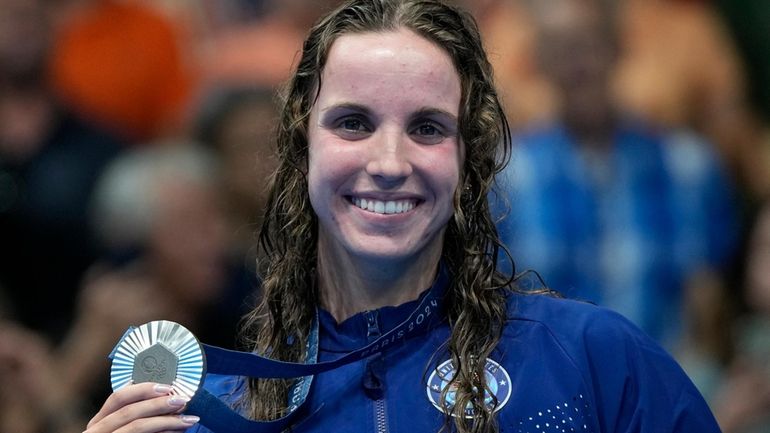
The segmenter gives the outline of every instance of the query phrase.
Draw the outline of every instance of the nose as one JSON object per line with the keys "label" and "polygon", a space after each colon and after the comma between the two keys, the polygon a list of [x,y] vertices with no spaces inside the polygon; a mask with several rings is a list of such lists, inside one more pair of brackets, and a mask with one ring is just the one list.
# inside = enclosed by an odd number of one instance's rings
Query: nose
{"label": "nose", "polygon": [[396,184],[404,180],[412,174],[413,168],[409,158],[408,152],[409,138],[400,133],[400,131],[382,131],[378,140],[372,140],[370,148],[370,156],[366,166],[366,172],[371,176],[377,180],[389,184]]}

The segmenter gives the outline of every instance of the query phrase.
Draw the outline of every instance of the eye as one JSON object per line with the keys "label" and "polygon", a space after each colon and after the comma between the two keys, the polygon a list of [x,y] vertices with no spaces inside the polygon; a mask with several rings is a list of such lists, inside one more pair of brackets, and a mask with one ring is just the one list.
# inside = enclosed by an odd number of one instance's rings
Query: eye
{"label": "eye", "polygon": [[439,131],[434,125],[430,124],[422,124],[417,128],[417,132],[419,135],[428,136],[434,136],[440,133],[439,132]]}
{"label": "eye", "polygon": [[371,133],[371,129],[365,120],[357,116],[347,116],[340,119],[334,125],[338,135],[346,139],[354,140],[363,138],[364,137]]}
{"label": "eye", "polygon": [[348,118],[342,120],[340,124],[341,128],[348,131],[356,131],[356,132],[364,130],[364,125],[362,121],[358,119],[354,118]]}
{"label": "eye", "polygon": [[446,136],[444,129],[438,123],[431,121],[422,121],[415,126],[410,133],[415,140],[421,143],[428,144],[436,144],[442,141]]}

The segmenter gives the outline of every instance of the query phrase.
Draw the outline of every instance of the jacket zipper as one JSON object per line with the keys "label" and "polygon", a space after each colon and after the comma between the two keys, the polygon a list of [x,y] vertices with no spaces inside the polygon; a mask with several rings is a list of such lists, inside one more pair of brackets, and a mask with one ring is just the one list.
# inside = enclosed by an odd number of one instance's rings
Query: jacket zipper
{"label": "jacket zipper", "polygon": [[375,417],[376,433],[387,433],[388,430],[387,427],[386,410],[384,397],[375,401]]}
{"label": "jacket zipper", "polygon": [[[375,418],[375,425],[376,433],[387,433],[388,429],[386,406],[384,395],[384,392],[381,398],[374,400]],[[367,340],[370,342],[381,336],[381,332],[379,328],[378,317],[377,311],[367,311],[365,314],[367,322]],[[382,362],[381,358],[378,362]]]}

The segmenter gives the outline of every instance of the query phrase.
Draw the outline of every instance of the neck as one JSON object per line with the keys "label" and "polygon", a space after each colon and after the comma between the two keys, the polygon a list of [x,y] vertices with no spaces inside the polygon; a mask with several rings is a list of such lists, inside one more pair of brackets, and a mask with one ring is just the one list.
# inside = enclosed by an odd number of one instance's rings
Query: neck
{"label": "neck", "polygon": [[358,313],[387,306],[396,306],[417,299],[422,292],[433,284],[440,259],[441,245],[423,253],[418,257],[402,258],[398,260],[369,260],[356,258],[329,248],[319,239],[318,259],[317,264],[320,305],[332,315],[338,323]]}

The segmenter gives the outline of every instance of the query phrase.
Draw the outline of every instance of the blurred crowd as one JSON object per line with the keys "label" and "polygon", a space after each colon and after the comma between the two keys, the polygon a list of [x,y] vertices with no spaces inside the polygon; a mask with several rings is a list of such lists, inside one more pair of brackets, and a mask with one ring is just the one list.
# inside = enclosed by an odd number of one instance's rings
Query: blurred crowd
{"label": "blurred crowd", "polygon": [[[306,30],[334,0],[0,0],[0,433],[79,433],[109,390],[109,351],[127,327],[162,318],[182,323],[206,343],[238,349],[234,336],[241,316],[258,301],[256,238],[274,159],[270,139],[277,120],[278,91],[294,65]],[[509,273],[535,269],[549,286],[567,295],[618,310],[671,350],[709,401],[725,433],[770,433],[770,26],[770,3],[762,0],[456,0],[477,16],[513,132],[513,156],[493,196],[501,235],[516,265],[500,260]]]}

